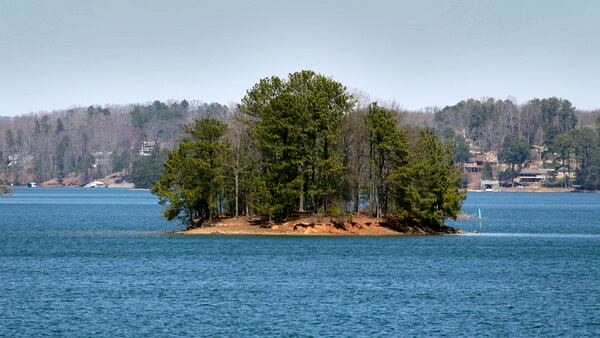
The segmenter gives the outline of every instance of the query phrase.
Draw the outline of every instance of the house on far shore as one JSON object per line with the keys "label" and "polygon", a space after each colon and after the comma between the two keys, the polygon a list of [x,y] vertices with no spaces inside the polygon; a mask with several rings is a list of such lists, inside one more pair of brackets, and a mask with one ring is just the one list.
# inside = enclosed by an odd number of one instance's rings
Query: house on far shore
{"label": "house on far shore", "polygon": [[484,153],[478,154],[470,158],[468,163],[464,163],[464,168],[465,172],[482,172],[483,170],[484,164],[488,163],[493,167],[498,165],[498,157],[496,153],[492,151]]}
{"label": "house on far shore", "polygon": [[569,180],[575,180],[576,178],[576,174],[575,170],[569,169],[565,167],[561,167],[557,169],[556,173],[556,179],[560,181],[564,180],[568,177]]}
{"label": "house on far shore", "polygon": [[519,174],[514,181],[522,184],[535,183],[542,183],[548,181],[552,175],[555,170],[553,169],[531,169],[527,170],[522,170]]}

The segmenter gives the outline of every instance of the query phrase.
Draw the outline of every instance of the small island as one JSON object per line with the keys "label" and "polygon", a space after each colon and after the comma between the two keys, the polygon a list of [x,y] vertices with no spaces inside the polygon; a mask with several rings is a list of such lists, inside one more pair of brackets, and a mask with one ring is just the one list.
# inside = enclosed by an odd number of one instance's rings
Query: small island
{"label": "small island", "polygon": [[341,84],[328,77],[307,70],[290,74],[287,78],[271,77],[260,80],[246,95],[225,120],[203,117],[186,126],[178,147],[170,151],[161,174],[151,189],[164,207],[163,216],[169,220],[179,220],[186,229],[180,234],[256,234],[383,235],[456,233],[454,229],[445,225],[445,219],[457,219],[465,194],[461,189],[461,170],[454,162],[454,144],[442,142],[431,129],[401,127],[401,112],[391,107],[381,107],[376,101],[359,107],[358,100]]}

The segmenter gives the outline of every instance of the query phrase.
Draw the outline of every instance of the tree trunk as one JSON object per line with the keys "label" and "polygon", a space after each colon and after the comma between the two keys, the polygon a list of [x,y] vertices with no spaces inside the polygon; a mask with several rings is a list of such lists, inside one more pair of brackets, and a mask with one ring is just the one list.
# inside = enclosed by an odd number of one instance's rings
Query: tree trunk
{"label": "tree trunk", "polygon": [[235,218],[238,218],[239,216],[239,174],[237,170],[235,170]]}
{"label": "tree trunk", "polygon": [[381,217],[380,204],[380,194],[379,189],[376,189],[375,196],[375,201],[376,217],[379,218]]}
{"label": "tree trunk", "polygon": [[358,214],[360,210],[360,204],[359,206],[360,200],[360,196],[359,185],[357,182],[355,189],[356,192],[355,196],[354,211]]}
{"label": "tree trunk", "polygon": [[515,181],[515,166],[516,165],[512,164],[511,169],[512,182],[512,186],[514,189]]}
{"label": "tree trunk", "polygon": [[298,211],[301,212],[305,212],[304,203],[304,169],[302,164],[299,169],[300,173],[299,173],[302,178],[301,187],[300,187],[299,206]]}

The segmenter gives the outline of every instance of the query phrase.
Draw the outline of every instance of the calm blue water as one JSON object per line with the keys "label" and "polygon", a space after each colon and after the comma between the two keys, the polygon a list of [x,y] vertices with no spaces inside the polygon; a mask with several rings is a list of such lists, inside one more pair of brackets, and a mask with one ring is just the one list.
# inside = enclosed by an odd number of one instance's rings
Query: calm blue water
{"label": "calm blue water", "polygon": [[[208,336],[482,336],[600,336],[600,194],[470,193],[463,209],[473,215],[479,207],[484,212],[484,235],[381,238],[283,237],[195,237],[162,235],[176,226],[162,220],[156,199],[145,191],[64,189],[17,189],[12,197],[0,199],[0,336]],[[466,230],[479,229],[476,219],[452,224]]]}

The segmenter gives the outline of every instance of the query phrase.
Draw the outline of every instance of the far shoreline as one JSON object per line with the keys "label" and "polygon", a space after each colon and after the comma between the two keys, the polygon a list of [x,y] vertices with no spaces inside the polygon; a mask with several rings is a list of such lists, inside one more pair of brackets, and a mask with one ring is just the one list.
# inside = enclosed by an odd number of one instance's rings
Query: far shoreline
{"label": "far shoreline", "polygon": [[501,188],[503,189],[493,191],[475,190],[466,190],[466,192],[471,193],[499,193],[497,192],[505,193],[503,192],[510,193],[578,193],[583,192],[592,193],[596,193],[599,191],[591,191],[577,190],[570,188],[564,189],[566,188],[542,188],[532,189],[510,188]]}

